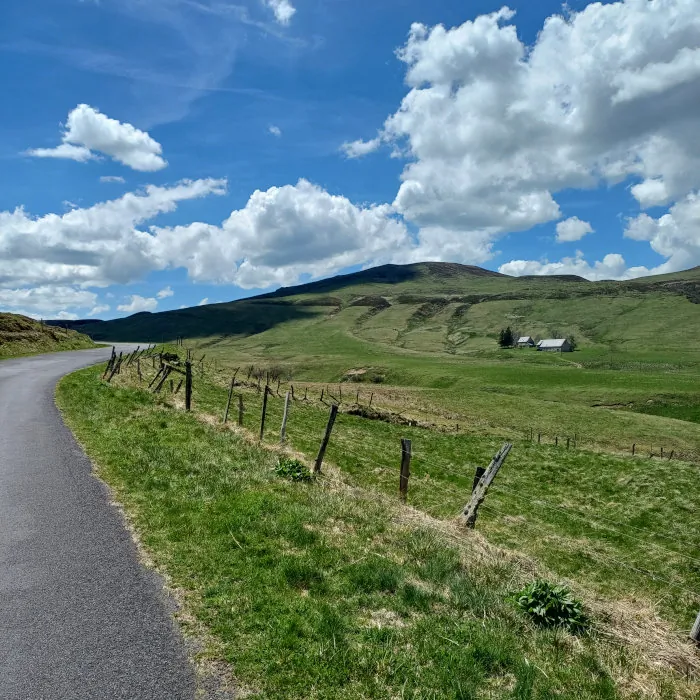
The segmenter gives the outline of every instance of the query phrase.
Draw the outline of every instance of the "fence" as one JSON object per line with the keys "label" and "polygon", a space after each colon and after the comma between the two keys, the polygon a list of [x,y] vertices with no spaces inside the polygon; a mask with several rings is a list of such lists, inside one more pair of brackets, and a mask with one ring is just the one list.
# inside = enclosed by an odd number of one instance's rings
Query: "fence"
{"label": "fence", "polygon": [[[518,517],[520,513],[537,512],[544,523],[553,516],[605,534],[604,539],[633,542],[640,549],[665,558],[679,558],[695,567],[700,566],[700,560],[691,554],[697,550],[696,544],[595,513],[583,512],[571,507],[565,508],[549,499],[524,495],[495,479],[513,449],[513,443],[505,443],[487,466],[477,466],[471,475],[437,461],[434,455],[417,450],[416,440],[403,437],[396,446],[395,456],[380,463],[370,459],[362,447],[353,440],[342,442],[342,453],[354,460],[369,472],[381,474],[394,483],[397,496],[403,502],[409,502],[415,486],[411,477],[412,463],[418,458],[424,467],[440,472],[451,484],[432,480],[428,484],[431,496],[452,501],[460,496],[463,504],[459,521],[467,528],[475,527],[481,511],[503,519]],[[244,375],[238,367],[220,388],[225,390],[219,416],[223,425],[229,422],[233,405],[237,425],[249,431],[254,421],[256,439],[262,442],[270,432],[269,408],[274,404],[281,414],[278,444],[288,445],[288,431],[300,409],[312,410],[317,417],[320,408],[328,409],[328,417],[323,430],[316,438],[318,447],[312,469],[317,475],[322,472],[327,453],[337,434],[339,415],[353,416],[357,420],[389,420],[376,405],[373,409],[374,392],[349,391],[341,385],[321,386],[318,396],[309,396],[308,386],[302,389],[282,380],[281,374],[269,370],[263,371],[250,367]],[[185,410],[191,410],[196,377],[203,379],[207,370],[215,381],[224,378],[214,362],[206,365],[204,356],[196,360],[189,349],[183,362],[176,354],[150,347],[126,355],[113,353],[102,376],[107,383],[130,367],[138,381],[155,394],[161,393],[172,373],[182,377],[177,385],[170,381],[170,393],[175,396],[185,383]],[[689,596],[696,604],[700,602],[700,594],[672,577],[660,575],[635,561],[613,556],[608,551],[595,553],[595,560],[615,570],[623,569]],[[491,488],[506,495],[522,508],[511,506],[510,513],[498,508],[487,498]],[[561,441],[556,435],[550,444],[568,449],[579,449],[580,437],[576,435]],[[542,535],[542,525],[519,519],[516,527],[533,531],[535,538]],[[700,643],[700,614],[690,635]],[[542,435],[531,430],[525,439],[542,444]],[[245,403],[255,403],[260,412],[259,417]],[[393,424],[411,426],[416,423],[407,419],[405,423]],[[420,490],[428,483],[424,480],[417,483]],[[669,545],[661,544],[654,539],[664,539]],[[250,393],[258,399],[250,402]],[[150,379],[144,375],[154,373]]]}

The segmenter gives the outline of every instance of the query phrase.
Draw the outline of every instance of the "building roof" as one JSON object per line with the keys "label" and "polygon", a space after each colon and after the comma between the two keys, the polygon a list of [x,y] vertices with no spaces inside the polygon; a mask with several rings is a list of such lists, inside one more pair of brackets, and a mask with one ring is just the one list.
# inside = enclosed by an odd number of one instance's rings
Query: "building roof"
{"label": "building roof", "polygon": [[523,343],[534,342],[530,336],[522,336],[524,337],[519,337],[517,342],[519,343]]}
{"label": "building roof", "polygon": [[561,347],[568,342],[567,339],[544,339],[546,340],[541,340],[538,344],[539,347],[544,348],[557,348]]}

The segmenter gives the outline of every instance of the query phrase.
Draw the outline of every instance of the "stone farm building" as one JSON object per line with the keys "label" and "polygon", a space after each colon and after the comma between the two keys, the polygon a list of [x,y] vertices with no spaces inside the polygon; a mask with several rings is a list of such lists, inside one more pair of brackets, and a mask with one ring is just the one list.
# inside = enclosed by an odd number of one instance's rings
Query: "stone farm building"
{"label": "stone farm building", "polygon": [[535,347],[534,340],[529,336],[524,336],[518,338],[516,345],[520,348],[529,347]]}
{"label": "stone farm building", "polygon": [[573,349],[571,345],[567,339],[546,339],[540,341],[537,346],[538,351],[555,352],[571,352]]}

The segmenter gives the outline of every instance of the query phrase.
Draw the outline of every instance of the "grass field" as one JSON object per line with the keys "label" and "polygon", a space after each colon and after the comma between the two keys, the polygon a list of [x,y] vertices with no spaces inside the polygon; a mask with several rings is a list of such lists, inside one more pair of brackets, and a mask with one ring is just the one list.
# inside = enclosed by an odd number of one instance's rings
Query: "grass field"
{"label": "grass field", "polygon": [[49,326],[20,315],[5,313],[0,313],[0,359],[55,351],[83,349],[96,347],[95,343],[87,336],[72,330]]}
{"label": "grass field", "polygon": [[[325,476],[312,483],[294,483],[275,474],[276,450],[257,445],[246,433],[217,426],[225,395],[224,375],[210,370],[195,379],[195,413],[183,413],[180,394],[156,397],[139,387],[133,365],[108,386],[99,381],[100,370],[92,368],[63,379],[58,392],[59,406],[125,509],[148,553],[185,600],[183,621],[195,634],[205,629],[209,643],[201,661],[228,659],[241,688],[262,698],[539,698],[696,697],[700,686],[692,678],[699,659],[675,630],[700,600],[681,591],[694,578],[679,553],[700,556],[692,512],[698,488],[690,465],[679,464],[674,486],[682,495],[682,506],[670,520],[671,499],[651,498],[652,486],[641,478],[648,462],[607,457],[592,475],[589,454],[517,443],[479,520],[477,533],[464,534],[451,522],[469,491],[474,464],[485,464],[499,443],[495,438],[444,434],[341,414],[331,442]],[[514,591],[537,575],[572,578],[594,624],[584,636],[539,628],[522,616],[508,599]],[[291,447],[315,454],[327,409],[295,402],[288,426]],[[646,531],[644,544],[599,526],[538,507],[538,499],[601,516],[612,515]],[[412,437],[415,450],[407,509],[396,499],[399,436]],[[615,556],[671,580],[673,591],[641,573],[617,566],[605,575],[600,565]],[[260,399],[253,389],[245,390],[245,428],[256,431]],[[271,399],[267,443],[277,442],[281,400]],[[481,537],[515,546],[520,554],[495,549]],[[680,537],[696,542],[692,550],[680,547]],[[623,494],[627,501],[618,509],[612,504]],[[672,553],[655,553],[657,542]]]}
{"label": "grass field", "polygon": [[[232,372],[247,381],[250,368],[282,375],[281,394],[270,399],[266,445],[277,444],[284,392],[293,385],[296,392],[288,427],[288,447],[309,459],[316,455],[331,400],[342,404],[327,456],[350,491],[395,508],[401,437],[414,444],[408,504],[461,547],[465,542],[453,523],[469,495],[475,468],[486,464],[506,439],[515,445],[483,508],[476,529],[493,545],[506,548],[517,571],[541,570],[554,579],[564,579],[600,613],[599,624],[613,624],[604,615],[637,625],[649,639],[633,652],[664,671],[648,686],[625,677],[630,671],[603,664],[617,694],[645,697],[696,697],[700,692],[694,679],[687,688],[680,676],[696,678],[698,657],[684,640],[700,607],[700,542],[695,515],[700,494],[700,355],[700,269],[638,281],[590,283],[578,278],[510,278],[464,266],[428,264],[402,267],[387,266],[247,300],[159,314],[145,314],[84,328],[96,337],[157,342],[182,337],[207,371],[195,379],[195,413],[217,440],[240,440],[217,429]],[[498,331],[508,325],[520,334],[545,337],[576,336],[578,351],[561,355],[497,347]],[[255,435],[262,402],[251,381],[243,388],[247,437]],[[146,409],[180,413],[182,396],[165,395]],[[136,387],[133,372],[116,378],[128,393]],[[509,697],[481,687],[463,697]],[[630,636],[613,634],[615,648],[630,650]],[[559,697],[554,690],[531,695],[521,697]],[[462,697],[453,692],[415,697]],[[402,697],[393,687],[386,697]]]}

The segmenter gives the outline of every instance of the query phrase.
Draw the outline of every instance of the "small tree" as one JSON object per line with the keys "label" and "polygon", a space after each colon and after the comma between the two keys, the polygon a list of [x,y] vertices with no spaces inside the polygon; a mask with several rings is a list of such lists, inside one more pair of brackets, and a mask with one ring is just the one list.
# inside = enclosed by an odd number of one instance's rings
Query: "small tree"
{"label": "small tree", "polygon": [[499,334],[499,347],[505,348],[512,347],[514,342],[513,333],[510,327],[505,328],[507,329],[502,329]]}
{"label": "small tree", "polygon": [[575,337],[573,335],[569,337],[568,341],[571,347],[572,351],[574,351],[577,349],[577,345]]}

